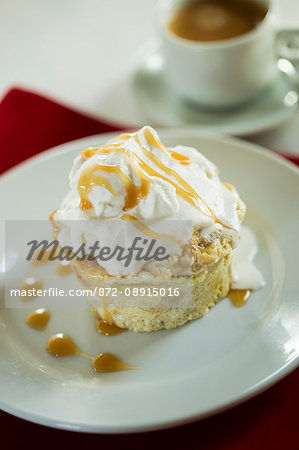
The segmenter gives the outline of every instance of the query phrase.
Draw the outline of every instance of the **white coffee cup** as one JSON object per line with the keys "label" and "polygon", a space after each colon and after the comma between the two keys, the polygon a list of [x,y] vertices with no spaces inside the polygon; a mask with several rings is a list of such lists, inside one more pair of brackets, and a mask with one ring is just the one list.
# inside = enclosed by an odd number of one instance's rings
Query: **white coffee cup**
{"label": "white coffee cup", "polygon": [[274,25],[275,7],[273,0],[254,0],[266,7],[268,12],[264,19],[251,31],[236,37],[219,41],[203,42],[187,40],[176,35],[169,30],[169,24],[175,12],[189,0],[164,0],[158,4],[156,12],[156,23],[161,42],[161,46],[165,64],[165,76],[170,85],[179,96],[190,101],[212,108],[224,108],[239,105],[258,95],[261,91],[274,82],[278,75],[275,47],[275,29]]}

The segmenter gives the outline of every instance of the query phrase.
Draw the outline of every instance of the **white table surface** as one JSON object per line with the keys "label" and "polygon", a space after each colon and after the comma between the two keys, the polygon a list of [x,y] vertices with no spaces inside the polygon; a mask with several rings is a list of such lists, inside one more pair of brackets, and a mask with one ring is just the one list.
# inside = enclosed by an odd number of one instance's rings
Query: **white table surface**
{"label": "white table surface", "polygon": [[[132,59],[140,43],[155,35],[152,18],[154,6],[158,0],[0,0],[0,93],[1,97],[12,86],[19,86],[29,88],[51,96],[69,105],[96,116],[121,124],[135,126],[144,124],[144,116],[137,106],[131,86]],[[299,154],[299,109],[291,119],[274,130],[252,137],[253,141],[273,149]],[[284,26],[299,27],[299,0],[277,0],[279,4],[279,22]]]}

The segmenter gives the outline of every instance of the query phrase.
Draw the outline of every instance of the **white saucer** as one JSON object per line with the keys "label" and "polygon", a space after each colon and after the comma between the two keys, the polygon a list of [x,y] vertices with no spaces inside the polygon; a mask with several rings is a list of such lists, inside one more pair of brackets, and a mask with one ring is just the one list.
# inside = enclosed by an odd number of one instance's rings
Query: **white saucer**
{"label": "white saucer", "polygon": [[223,112],[211,112],[181,101],[164,80],[164,63],[159,42],[151,39],[142,45],[135,56],[134,65],[133,84],[139,106],[153,126],[188,126],[203,130],[213,131],[241,136],[253,134],[273,128],[285,120],[296,111],[298,101],[298,96],[288,78],[282,73],[275,85],[268,89],[255,100],[245,107]]}
{"label": "white saucer", "polygon": [[[162,141],[171,146],[179,143],[196,147],[219,166],[222,179],[236,185],[249,210],[245,221],[256,231],[261,248],[255,262],[266,278],[266,286],[252,295],[245,307],[237,309],[225,298],[204,317],[177,329],[138,334],[128,332],[109,338],[99,335],[94,328],[94,322],[89,309],[52,310],[52,317],[48,327],[51,333],[64,332],[70,334],[81,349],[93,355],[103,352],[113,353],[127,363],[143,367],[139,370],[100,374],[94,373],[86,359],[73,356],[55,359],[45,351],[47,336],[26,326],[24,320],[30,309],[5,309],[3,295],[0,302],[0,407],[14,415],[38,423],[67,430],[112,433],[158,429],[188,422],[214,414],[243,401],[272,385],[296,367],[299,353],[298,265],[299,243],[298,239],[299,217],[298,205],[299,191],[299,170],[294,166],[263,148],[229,137],[212,137],[193,129],[164,129],[159,132]],[[111,135],[94,136],[69,143],[38,155],[10,171],[0,179],[1,210],[0,233],[4,237],[3,226],[5,219],[45,219],[60,203],[67,190],[67,178],[74,158],[82,148],[107,142]],[[76,289],[79,284],[73,277],[63,278],[66,287]],[[3,237],[0,241],[0,262],[3,258],[4,244]],[[43,278],[45,288],[51,287],[51,277]],[[35,270],[43,270],[41,265]],[[31,275],[41,276],[40,272]]]}

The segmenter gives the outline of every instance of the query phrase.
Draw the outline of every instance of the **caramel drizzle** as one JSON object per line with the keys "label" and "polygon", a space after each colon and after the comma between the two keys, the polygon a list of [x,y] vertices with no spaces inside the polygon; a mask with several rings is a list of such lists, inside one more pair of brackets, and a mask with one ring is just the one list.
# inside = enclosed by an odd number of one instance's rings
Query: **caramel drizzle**
{"label": "caramel drizzle", "polygon": [[80,350],[70,336],[66,334],[62,333],[58,333],[51,336],[48,340],[46,346],[47,351],[52,355],[58,357],[73,355],[83,356],[87,358],[90,356]]}
{"label": "caramel drizzle", "polygon": [[[94,174],[97,171],[102,171],[115,173],[120,176],[126,188],[126,194],[123,211],[127,211],[137,205],[141,199],[147,195],[150,189],[151,185],[150,177],[157,177],[162,179],[174,187],[177,194],[204,214],[212,219],[224,227],[233,230],[233,228],[222,223],[216,216],[214,212],[203,199],[177,172],[163,164],[161,160],[142,145],[136,132],[135,134],[121,134],[118,138],[123,139],[134,138],[137,143],[141,148],[143,152],[153,163],[158,168],[166,174],[174,178],[176,182],[152,168],[135,153],[129,153],[127,149],[122,146],[123,142],[117,142],[106,144],[100,147],[88,148],[82,151],[81,155],[87,159],[97,153],[108,154],[115,152],[122,153],[127,160],[133,167],[140,180],[140,186],[136,186],[120,167],[116,166],[108,166],[100,164],[96,164],[84,170],[79,178],[78,189],[81,199],[79,207],[84,210],[92,209],[92,204],[88,198],[88,194],[94,185],[98,185],[106,187],[114,196],[115,194],[108,180],[104,177]],[[156,139],[149,129],[144,130],[145,137],[150,144],[157,147],[167,155],[177,160],[181,159],[180,163],[185,164],[190,164],[189,158],[169,150],[163,145],[161,141]],[[204,211],[200,205],[200,201],[208,211]]]}
{"label": "caramel drizzle", "polygon": [[229,183],[223,183],[224,186],[231,191],[235,190],[234,189],[233,185],[232,185]]}
{"label": "caramel drizzle", "polygon": [[105,187],[112,195],[115,195],[115,192],[107,178],[101,175],[93,173],[100,170],[107,172],[117,173],[126,183],[125,175],[121,169],[117,166],[94,165],[89,168],[85,169],[82,173],[79,180],[79,192],[81,200],[79,207],[82,209],[88,209],[92,208],[92,204],[88,198],[88,194],[94,185],[101,186]]}
{"label": "caramel drizzle", "polygon": [[49,219],[51,222],[54,221],[54,216],[56,212],[56,210],[55,210],[49,215]]}
{"label": "caramel drizzle", "polygon": [[131,214],[124,214],[121,216],[121,220],[131,220],[138,221],[138,218],[135,216]]}
{"label": "caramel drizzle", "polygon": [[101,353],[95,356],[92,356],[80,350],[70,336],[66,334],[62,333],[57,334],[53,335],[48,339],[46,346],[48,353],[56,357],[70,356],[73,355],[80,356],[85,358],[91,360],[91,365],[95,372],[99,372],[103,373],[108,372],[112,372],[124,370],[128,370],[139,369],[140,367],[129,365],[121,361],[113,355],[109,353]]}
{"label": "caramel drizzle", "polygon": [[[165,172],[169,175],[173,176],[181,186],[178,185],[170,179],[162,175],[158,172],[153,169],[144,162],[136,155],[139,161],[140,167],[151,176],[155,176],[161,178],[170,184],[174,187],[178,195],[185,199],[188,202],[198,209],[204,214],[209,217],[213,218],[214,222],[221,224],[224,228],[232,229],[221,222],[216,216],[214,212],[197,192],[179,175],[173,170],[164,165],[159,159],[142,145],[137,135],[134,135],[135,139],[138,143],[142,149],[144,153],[156,166]],[[162,143],[158,142],[149,130],[145,130],[145,135],[150,144],[164,147]],[[198,203],[198,200],[200,200],[208,210],[211,213],[209,214],[202,210],[202,209]]]}
{"label": "caramel drizzle", "polygon": [[50,311],[44,308],[40,308],[28,314],[25,320],[26,324],[32,328],[40,330],[45,331],[49,320],[51,316]]}
{"label": "caramel drizzle", "polygon": [[172,150],[168,150],[168,152],[173,159],[177,160],[180,164],[185,165],[189,165],[191,163],[190,159],[186,156],[176,152]]}
{"label": "caramel drizzle", "polygon": [[[185,165],[189,165],[192,161],[186,156],[169,149],[158,139],[157,139],[149,129],[144,129],[144,134],[148,142],[153,146],[155,146],[161,150],[173,159],[177,160],[180,164]],[[135,138],[137,137],[137,134],[134,134]]]}
{"label": "caramel drizzle", "polygon": [[[184,165],[188,165],[192,162],[191,161],[186,155],[183,155],[167,148],[164,145],[160,140],[155,138],[153,134],[147,129],[144,132],[146,138],[150,144],[157,147],[173,159],[179,162],[180,164]],[[133,135],[128,133],[124,133],[119,136],[120,139],[128,139],[132,137],[137,135]]]}
{"label": "caramel drizzle", "polygon": [[46,349],[50,355],[57,357],[62,357],[74,355],[83,357],[90,360],[92,368],[97,372],[111,372],[125,370],[139,369],[141,367],[128,365],[121,361],[113,355],[109,353],[101,353],[95,356],[92,356],[84,352],[78,347],[70,336],[64,333],[59,333],[52,335],[50,333],[46,327],[49,321],[51,316],[50,312],[44,308],[40,308],[28,314],[25,320],[26,324],[32,328],[43,332],[49,335],[46,345]]}
{"label": "caramel drizzle", "polygon": [[107,353],[102,353],[92,358],[92,367],[96,372],[100,372],[102,373],[106,372],[110,372],[126,370],[139,369],[140,367],[128,365],[119,360],[114,355]]}
{"label": "caramel drizzle", "polygon": [[92,307],[91,311],[95,319],[95,327],[98,333],[103,335],[106,336],[114,336],[126,331],[128,329],[119,327],[114,323],[112,314],[109,307],[105,307],[102,309],[103,313],[103,317],[100,317],[97,311],[97,309],[93,308]]}
{"label": "caramel drizzle", "polygon": [[[38,290],[42,290],[43,288],[43,282],[34,277],[28,277],[23,281],[19,287],[20,291],[23,291],[25,295],[22,296],[23,300],[26,296],[26,299],[35,299],[35,298],[37,294],[36,293],[33,295],[33,289]],[[32,295],[29,296],[29,291],[31,291]]]}
{"label": "caramel drizzle", "polygon": [[[135,185],[124,171],[118,165],[108,165],[96,164],[84,170],[81,175],[79,180],[78,189],[81,199],[79,207],[84,210],[92,208],[92,204],[88,198],[88,194],[94,185],[102,186],[108,189],[112,195],[116,194],[110,183],[106,177],[93,173],[97,171],[103,171],[109,173],[114,173],[118,175],[124,184],[126,189],[126,194],[123,209],[124,212],[132,208],[138,204],[140,200],[148,194],[151,186],[151,182],[132,161],[131,162],[140,180],[140,186]],[[112,151],[116,151],[123,153],[123,148],[116,148]],[[111,149],[102,151],[105,154],[111,152]],[[129,158],[125,155],[127,160]]]}
{"label": "caramel drizzle", "polygon": [[[118,327],[117,325],[112,322],[105,320],[101,317],[97,315],[95,318],[95,327],[98,333],[105,336],[114,336],[124,332],[128,330],[127,329]],[[105,312],[104,315],[106,315]]]}
{"label": "caramel drizzle", "polygon": [[[135,138],[138,143],[142,149],[144,153],[157,167],[169,175],[174,177],[178,182],[182,186],[180,186],[170,179],[162,175],[154,169],[149,166],[137,156],[140,165],[146,173],[150,176],[154,176],[162,179],[174,187],[178,195],[185,199],[188,202],[198,209],[201,210],[198,204],[197,200],[200,199],[210,212],[214,216],[213,212],[200,196],[196,192],[185,180],[172,169],[169,168],[162,163],[158,157],[153,154],[142,145],[137,135]],[[204,214],[208,215],[203,211]]]}
{"label": "caramel drizzle", "polygon": [[228,294],[228,296],[235,307],[243,307],[247,302],[251,294],[251,290],[249,289],[237,289],[233,290],[230,290]]}

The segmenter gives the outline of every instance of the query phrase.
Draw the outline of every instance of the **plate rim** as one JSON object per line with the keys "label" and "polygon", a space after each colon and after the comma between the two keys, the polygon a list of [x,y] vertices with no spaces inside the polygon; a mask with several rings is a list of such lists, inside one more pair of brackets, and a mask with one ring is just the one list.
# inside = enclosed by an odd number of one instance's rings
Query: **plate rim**
{"label": "plate rim", "polygon": [[[42,425],[54,427],[60,429],[91,433],[128,433],[150,431],[174,427],[203,419],[222,412],[228,409],[236,406],[252,398],[268,389],[293,371],[299,364],[299,356],[290,361],[273,373],[255,385],[251,386],[241,397],[237,394],[228,401],[221,404],[216,408],[212,408],[204,413],[192,414],[179,419],[155,423],[139,425],[126,426],[107,427],[107,425],[92,425],[80,424],[72,422],[58,423],[54,418],[45,418],[33,413],[29,414],[20,408],[10,408],[7,403],[0,401],[1,408],[4,411],[26,420]],[[187,135],[197,138],[206,138],[217,143],[224,142],[246,148],[254,153],[271,160],[279,165],[286,167],[299,177],[299,168],[294,164],[286,160],[280,155],[259,145],[234,137],[218,133],[183,127],[175,128],[157,128],[158,133],[177,134],[181,134],[182,138]],[[0,178],[0,189],[7,178],[18,174],[40,161],[60,154],[74,151],[82,146],[88,145],[92,142],[106,140],[118,134],[118,132],[112,132],[93,135],[58,145],[42,152],[18,164],[2,174]]]}
{"label": "plate rim", "polygon": [[[154,127],[158,134],[163,133],[168,133],[172,134],[182,133],[183,135],[191,133],[200,138],[201,137],[219,141],[220,139],[229,144],[238,145],[260,155],[265,156],[269,159],[283,165],[299,175],[299,166],[290,161],[281,154],[280,153],[263,146],[247,140],[239,136],[231,135],[225,133],[207,130],[198,129],[194,127],[161,127]],[[136,126],[137,127],[124,128],[117,131],[105,133],[98,133],[53,146],[27,158],[8,169],[0,174],[0,187],[6,178],[25,169],[29,165],[45,158],[51,157],[61,153],[65,153],[74,150],[73,146],[78,144],[78,148],[82,146],[89,145],[89,143],[96,139],[102,140],[103,138],[106,140],[113,138],[122,132],[133,132],[141,128],[140,126]]]}
{"label": "plate rim", "polygon": [[28,421],[28,422],[61,430],[90,434],[103,434],[107,435],[118,434],[125,434],[140,433],[165,430],[193,423],[215,416],[238,406],[254,398],[260,394],[271,388],[284,378],[296,370],[299,366],[299,356],[283,368],[284,369],[280,369],[257,385],[252,386],[248,392],[243,396],[232,400],[216,408],[212,408],[204,414],[200,413],[190,415],[180,419],[160,422],[136,426],[132,425],[116,426],[89,425],[65,421],[66,422],[58,422],[52,418],[41,418],[39,414],[30,413],[26,414],[19,408],[10,408],[0,401],[0,406],[1,410],[18,418]]}

